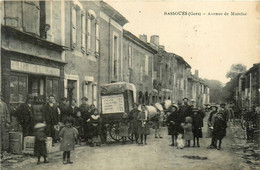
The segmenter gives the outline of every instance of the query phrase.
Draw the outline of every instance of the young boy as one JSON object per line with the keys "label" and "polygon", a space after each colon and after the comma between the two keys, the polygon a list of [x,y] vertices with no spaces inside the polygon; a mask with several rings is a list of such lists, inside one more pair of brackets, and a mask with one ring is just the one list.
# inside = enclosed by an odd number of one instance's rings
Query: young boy
{"label": "young boy", "polygon": [[78,131],[79,133],[78,144],[80,144],[80,142],[83,138],[84,140],[84,120],[81,116],[81,112],[78,111],[76,114],[75,123],[75,127]]}
{"label": "young boy", "polygon": [[47,154],[46,143],[47,137],[45,133],[45,129],[46,125],[43,123],[38,123],[34,126],[35,142],[34,147],[35,155],[36,155],[38,159],[37,164],[40,164],[40,159],[42,155],[44,159],[44,163],[49,163],[49,161],[47,159]]}

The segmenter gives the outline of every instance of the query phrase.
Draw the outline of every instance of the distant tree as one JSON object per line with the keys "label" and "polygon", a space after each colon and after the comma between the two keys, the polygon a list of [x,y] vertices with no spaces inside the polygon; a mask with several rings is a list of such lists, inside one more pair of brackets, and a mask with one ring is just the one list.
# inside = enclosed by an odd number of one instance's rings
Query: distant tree
{"label": "distant tree", "polygon": [[210,90],[210,102],[213,103],[220,103],[222,99],[222,89],[223,87],[221,82],[217,80],[212,80],[204,79],[205,83],[209,86]]}
{"label": "distant tree", "polygon": [[223,87],[222,94],[222,100],[226,102],[235,102],[235,100],[236,90],[238,86],[239,76],[242,73],[246,71],[246,66],[245,66],[242,64],[233,64],[228,72],[227,71],[226,77],[231,79],[230,80],[230,81],[226,83],[227,84]]}

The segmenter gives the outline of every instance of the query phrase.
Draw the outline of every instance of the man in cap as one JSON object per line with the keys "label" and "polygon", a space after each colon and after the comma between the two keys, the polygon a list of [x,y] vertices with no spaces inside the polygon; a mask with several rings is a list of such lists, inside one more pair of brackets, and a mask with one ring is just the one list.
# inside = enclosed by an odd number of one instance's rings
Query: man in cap
{"label": "man in cap", "polygon": [[[55,132],[54,125],[57,125],[58,123],[58,112],[59,112],[58,108],[55,104],[55,99],[54,95],[50,95],[49,98],[49,102],[44,105],[43,105],[42,109],[43,117],[43,121],[46,125],[46,133],[48,137],[52,137],[54,143],[54,141],[55,137]],[[53,146],[54,144],[53,142]]]}
{"label": "man in cap", "polygon": [[[4,141],[5,137],[4,139],[4,134],[8,134],[9,133],[5,133],[8,131],[10,123],[10,119],[11,121],[9,110],[6,103],[3,100],[1,90],[0,92],[0,109],[1,125],[1,134],[0,138],[1,146],[1,151],[3,151],[9,148],[7,148],[7,147],[9,143],[5,143]],[[9,137],[8,138],[9,140]]]}
{"label": "man in cap", "polygon": [[183,123],[185,121],[185,117],[188,117],[192,116],[192,110],[191,105],[190,107],[188,103],[189,99],[187,98],[183,98],[183,104],[180,108],[181,119]]}
{"label": "man in cap", "polygon": [[88,129],[87,123],[86,123],[89,118],[90,118],[89,107],[88,102],[87,104],[88,98],[86,97],[82,97],[82,103],[79,107],[79,109],[81,113],[82,117],[84,120],[84,128],[83,126],[84,130],[84,135],[86,143],[88,140],[88,135],[87,137]]}
{"label": "man in cap", "polygon": [[68,115],[68,101],[66,97],[62,97],[64,98],[61,98],[61,101],[59,105],[60,113],[60,119],[63,123],[64,121]]}
{"label": "man in cap", "polygon": [[25,103],[20,105],[17,109],[16,112],[17,118],[20,125],[22,126],[23,134],[24,138],[26,136],[32,135],[33,131],[33,123],[34,119],[33,118],[34,114],[34,110],[32,106],[34,99],[32,95],[27,95],[27,98]]}

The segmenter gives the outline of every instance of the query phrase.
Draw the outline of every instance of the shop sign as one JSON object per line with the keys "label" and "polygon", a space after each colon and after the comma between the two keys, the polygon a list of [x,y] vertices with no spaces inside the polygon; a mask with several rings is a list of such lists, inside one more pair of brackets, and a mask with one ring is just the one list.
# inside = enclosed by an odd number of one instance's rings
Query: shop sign
{"label": "shop sign", "polygon": [[54,76],[60,76],[60,69],[46,66],[39,65],[33,64],[17,61],[15,61],[11,60],[11,70],[26,72],[37,74],[51,75]]}
{"label": "shop sign", "polygon": [[102,112],[103,114],[116,113],[121,113],[125,111],[124,108],[124,99],[123,94],[118,94],[120,95],[114,95],[104,96],[100,97],[102,98]]}

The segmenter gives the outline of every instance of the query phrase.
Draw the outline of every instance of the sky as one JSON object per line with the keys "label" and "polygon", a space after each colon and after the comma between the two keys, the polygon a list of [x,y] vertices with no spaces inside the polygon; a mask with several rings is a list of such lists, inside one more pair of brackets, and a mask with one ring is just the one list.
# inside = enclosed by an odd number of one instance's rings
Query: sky
{"label": "sky", "polygon": [[[160,44],[165,46],[166,51],[175,53],[183,57],[192,67],[192,72],[197,69],[201,78],[205,78],[213,80],[218,80],[224,83],[230,81],[226,78],[226,74],[230,69],[231,65],[240,63],[246,65],[248,70],[255,63],[260,62],[260,12],[260,2],[246,2],[224,1],[220,2],[214,1],[164,1],[160,0],[154,1],[144,1],[124,0],[118,1],[104,0],[124,16],[129,22],[123,27],[137,36],[141,34],[145,34],[149,37],[152,35],[160,35]],[[165,12],[178,12],[180,11],[187,12],[187,15],[165,15]],[[231,12],[247,13],[241,16],[233,15],[231,17]],[[207,13],[223,13],[223,15],[214,16]],[[193,13],[200,13],[200,16]],[[230,15],[224,15],[225,12]],[[189,13],[193,15],[188,16]]]}

